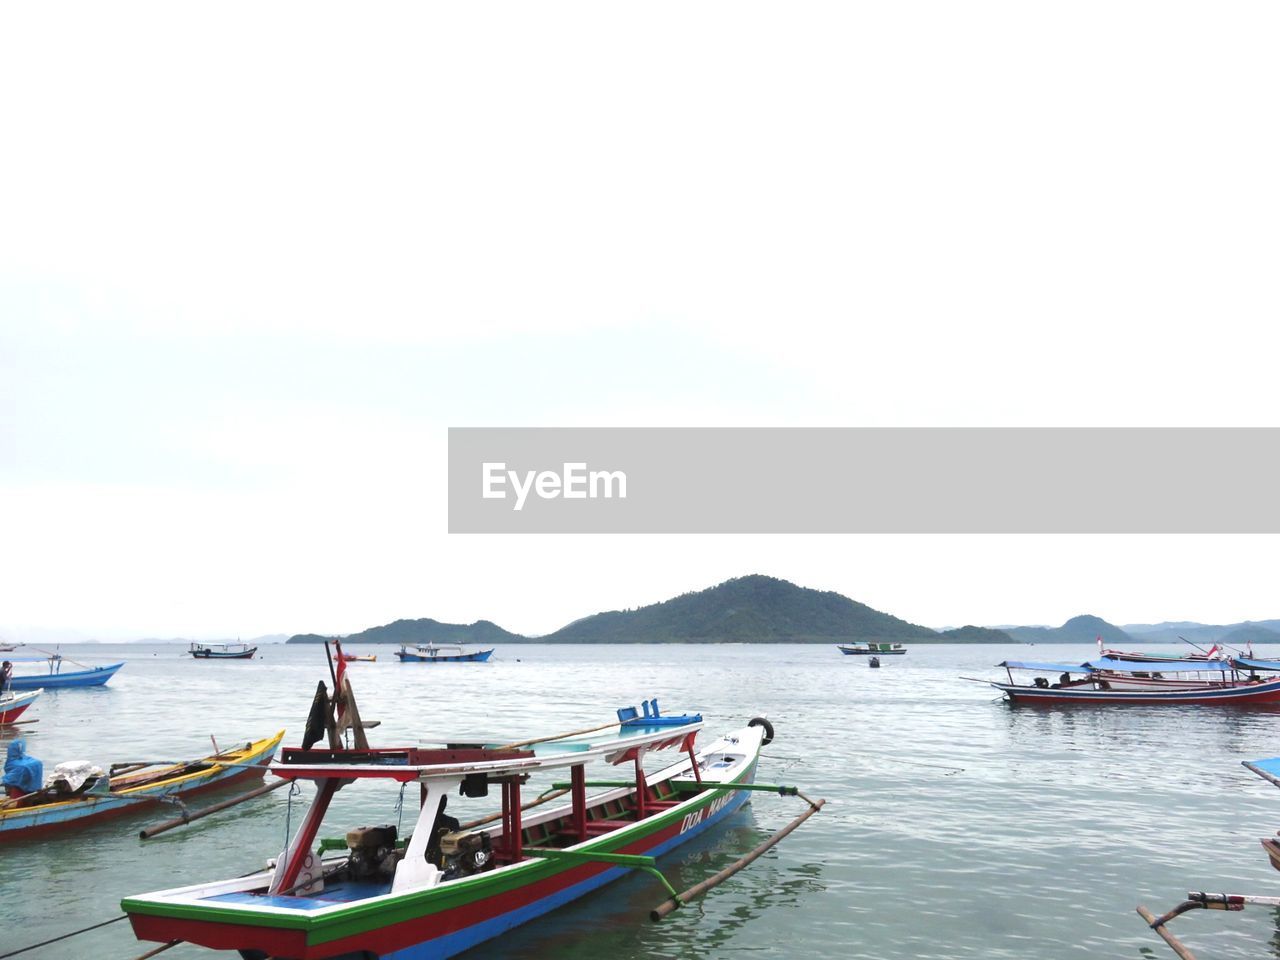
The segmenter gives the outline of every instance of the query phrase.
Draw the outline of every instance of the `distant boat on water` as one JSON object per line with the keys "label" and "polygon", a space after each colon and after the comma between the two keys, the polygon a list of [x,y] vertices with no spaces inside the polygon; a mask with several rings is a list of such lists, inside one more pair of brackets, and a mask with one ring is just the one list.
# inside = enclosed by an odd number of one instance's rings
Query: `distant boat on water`
{"label": "distant boat on water", "polygon": [[869,656],[904,655],[908,652],[902,643],[867,643],[865,644],[837,645],[839,650],[846,655],[865,655]]}
{"label": "distant boat on water", "polygon": [[190,646],[190,654],[197,659],[252,659],[258,650],[256,646],[251,647],[244,643],[205,644],[194,642]]}
{"label": "distant boat on water", "polygon": [[416,646],[402,645],[400,650],[396,651],[396,656],[403,662],[486,662],[494,652],[494,648],[469,652],[459,645],[444,645],[426,644]]}

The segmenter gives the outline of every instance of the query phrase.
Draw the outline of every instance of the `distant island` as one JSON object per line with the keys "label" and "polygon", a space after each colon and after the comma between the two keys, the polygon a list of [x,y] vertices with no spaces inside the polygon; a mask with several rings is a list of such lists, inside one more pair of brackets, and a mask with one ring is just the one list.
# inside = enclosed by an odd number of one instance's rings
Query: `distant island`
{"label": "distant island", "polygon": [[[527,642],[550,643],[833,643],[838,642],[1015,643],[1006,631],[972,626],[942,632],[894,617],[835,592],[810,589],[776,578],[756,574],[733,579],[709,588],[631,610],[601,612],[576,620],[546,636],[530,637],[511,632],[485,619],[471,624],[443,623],[433,619],[400,620],[341,638],[351,644],[490,644]],[[318,643],[328,638],[315,633],[292,636],[288,643]]]}
{"label": "distant island", "polygon": [[[444,623],[430,618],[399,620],[340,638],[352,644],[427,644],[490,645],[518,643],[837,643],[862,642],[1026,644],[1094,643],[1100,636],[1105,646],[1116,648],[1147,643],[1222,644],[1241,648],[1248,643],[1280,643],[1280,620],[1248,621],[1236,624],[1208,625],[1185,621],[1119,626],[1090,614],[1073,617],[1060,626],[964,626],[939,631],[892,616],[836,592],[807,588],[776,578],[755,573],[635,609],[595,613],[572,622],[550,634],[534,637],[511,632],[486,619],[469,624]],[[332,638],[308,632],[290,637],[287,643],[319,643]]]}

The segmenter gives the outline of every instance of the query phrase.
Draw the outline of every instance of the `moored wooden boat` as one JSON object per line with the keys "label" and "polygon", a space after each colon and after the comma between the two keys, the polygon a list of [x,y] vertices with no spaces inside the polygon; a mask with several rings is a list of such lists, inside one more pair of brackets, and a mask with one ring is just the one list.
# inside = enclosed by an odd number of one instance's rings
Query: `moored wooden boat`
{"label": "moored wooden boat", "polygon": [[123,662],[102,666],[90,667],[77,671],[62,671],[63,658],[59,655],[49,657],[16,659],[12,662],[25,662],[30,661],[48,663],[48,673],[39,674],[15,674],[10,677],[7,687],[10,690],[60,689],[64,688],[98,686],[106,684],[124,664]]}
{"label": "moored wooden boat", "polygon": [[902,643],[866,643],[864,644],[853,644],[849,645],[837,644],[838,649],[845,655],[866,655],[870,656],[905,655],[908,651]]}
{"label": "moored wooden boat", "polygon": [[340,659],[344,662],[376,662],[378,656],[374,655],[358,655],[346,653],[340,653]]}
{"label": "moored wooden boat", "polygon": [[20,693],[0,695],[0,724],[9,724],[17,720],[21,715],[43,693],[42,689],[31,690]]}
{"label": "moored wooden boat", "polygon": [[210,644],[194,642],[190,646],[190,654],[197,659],[252,659],[257,651],[257,647],[238,642],[234,643]]}
{"label": "moored wooden boat", "polygon": [[[1256,672],[1261,661],[1164,661],[1154,671],[1154,664],[1128,662],[1103,658],[1082,664],[1006,661],[999,664],[1008,671],[1009,682],[985,681],[1003,692],[1012,703],[1035,704],[1179,704],[1244,706],[1280,703],[1280,679],[1263,680]],[[1014,683],[1013,670],[1057,675],[1056,681],[1040,675],[1030,683]]]}
{"label": "moored wooden boat", "polygon": [[[637,717],[634,710],[621,723],[513,744],[381,749],[286,749],[271,771],[282,778],[316,783],[315,799],[280,858],[251,876],[185,886],[127,898],[121,904],[140,940],[181,941],[218,950],[239,950],[245,958],[425,958],[436,960],[452,956],[586,894],[635,868],[656,875],[671,896],[655,912],[655,920],[695,893],[676,894],[657,870],[653,859],[721,823],[747,801],[752,791],[797,792],[754,783],[760,747],[770,739],[767,722],[756,720],[695,751],[694,742],[703,725],[701,716]],[[336,790],[355,781],[380,782],[394,792],[417,783],[420,808],[411,835],[402,839],[393,825],[343,830],[343,839],[319,840],[322,822]],[[501,812],[463,825],[444,812],[448,796],[484,797],[492,786],[501,793]],[[567,771],[569,781],[550,785],[568,796],[567,803],[521,802],[521,786],[531,773]],[[593,761],[633,765],[633,776],[618,781],[587,781],[584,766]],[[670,747],[685,756],[653,773],[642,768],[643,756]],[[755,856],[823,805],[811,801],[809,810],[750,856]]]}
{"label": "moored wooden boat", "polygon": [[429,662],[433,663],[456,662],[486,662],[494,652],[494,648],[477,651],[467,651],[459,645],[444,645],[426,644],[412,647],[403,644],[396,654],[401,662]]}
{"label": "moored wooden boat", "polygon": [[154,804],[262,776],[284,735],[283,730],[272,737],[247,743],[243,747],[224,751],[189,762],[128,764],[119,774],[86,783],[82,789],[69,795],[47,788],[16,799],[0,800],[0,843],[80,827],[90,822],[131,812],[154,809]]}

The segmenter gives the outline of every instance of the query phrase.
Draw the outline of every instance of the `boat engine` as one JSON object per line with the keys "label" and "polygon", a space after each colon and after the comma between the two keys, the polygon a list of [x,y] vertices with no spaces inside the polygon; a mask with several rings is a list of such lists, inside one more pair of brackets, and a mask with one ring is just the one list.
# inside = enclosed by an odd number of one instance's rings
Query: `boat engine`
{"label": "boat engine", "polygon": [[485,832],[454,831],[441,835],[440,848],[444,880],[475,874],[492,868],[494,864],[492,855],[491,840],[489,834]]}
{"label": "boat engine", "polygon": [[393,825],[359,827],[346,833],[346,842],[349,850],[348,869],[352,880],[356,882],[371,882],[392,879],[400,856],[396,848],[397,828]]}

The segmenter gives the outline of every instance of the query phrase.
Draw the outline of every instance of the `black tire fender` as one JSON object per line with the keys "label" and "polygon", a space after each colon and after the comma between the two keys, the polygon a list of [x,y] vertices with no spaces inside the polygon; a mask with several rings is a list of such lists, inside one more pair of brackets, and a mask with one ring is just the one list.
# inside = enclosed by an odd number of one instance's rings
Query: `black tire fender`
{"label": "black tire fender", "polygon": [[764,736],[761,741],[762,745],[767,745],[771,743],[775,736],[774,728],[768,719],[761,717],[757,717],[750,720],[748,726],[751,727],[762,727],[764,731]]}

